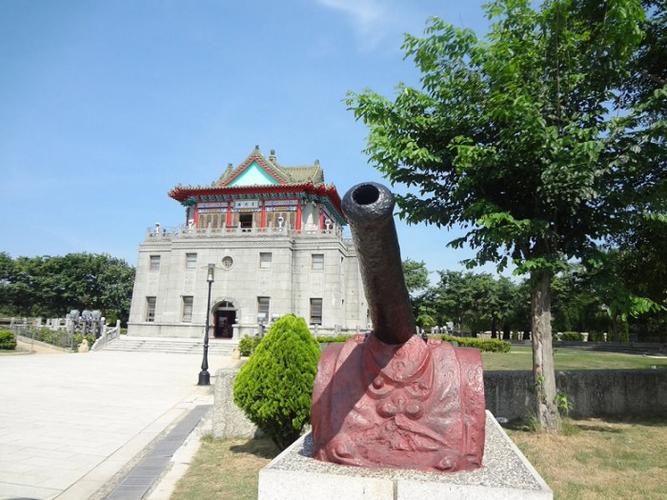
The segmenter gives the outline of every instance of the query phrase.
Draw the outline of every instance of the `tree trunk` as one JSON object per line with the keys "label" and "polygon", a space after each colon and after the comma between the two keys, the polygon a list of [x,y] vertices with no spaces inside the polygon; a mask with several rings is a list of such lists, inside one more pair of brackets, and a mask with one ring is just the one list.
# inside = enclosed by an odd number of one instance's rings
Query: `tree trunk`
{"label": "tree trunk", "polygon": [[537,271],[532,273],[531,306],[532,339],[533,355],[533,371],[536,395],[536,416],[540,424],[541,429],[548,432],[557,432],[560,427],[560,420],[556,403],[556,388],[554,362],[552,344],[551,311],[551,273]]}
{"label": "tree trunk", "polygon": [[491,338],[497,338],[497,320],[495,315],[493,315],[492,318],[491,334]]}

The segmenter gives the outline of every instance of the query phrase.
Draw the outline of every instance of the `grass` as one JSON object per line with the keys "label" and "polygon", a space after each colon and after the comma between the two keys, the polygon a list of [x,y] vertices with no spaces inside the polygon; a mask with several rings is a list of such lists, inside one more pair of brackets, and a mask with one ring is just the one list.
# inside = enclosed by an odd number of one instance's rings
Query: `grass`
{"label": "grass", "polygon": [[255,500],[257,496],[257,483],[259,470],[267,464],[278,454],[278,450],[269,439],[252,439],[220,440],[209,437],[203,437],[201,446],[185,476],[179,481],[171,498],[173,500],[203,500],[212,499]]}
{"label": "grass", "polygon": [[[556,369],[561,370],[592,369],[636,369],[667,368],[667,357],[654,357],[630,354],[586,351],[581,349],[563,348],[556,348],[554,353]],[[507,353],[482,352],[483,365],[485,370],[532,370],[532,351],[530,346],[513,346],[511,351]]]}
{"label": "grass", "polygon": [[[613,422],[596,419],[579,420],[565,420],[562,435],[553,435],[530,432],[526,430],[509,430],[509,434],[553,490],[556,499],[663,499],[667,487],[667,420]],[[171,500],[253,499],[257,497],[258,471],[279,453],[269,439],[244,440],[217,440],[206,437],[189,470],[177,485]]]}
{"label": "grass", "polygon": [[667,419],[638,422],[610,422],[597,419],[588,419],[579,421],[566,420],[563,434],[553,435],[521,431],[508,431],[511,437],[554,491],[556,499],[664,499],[667,485]]}

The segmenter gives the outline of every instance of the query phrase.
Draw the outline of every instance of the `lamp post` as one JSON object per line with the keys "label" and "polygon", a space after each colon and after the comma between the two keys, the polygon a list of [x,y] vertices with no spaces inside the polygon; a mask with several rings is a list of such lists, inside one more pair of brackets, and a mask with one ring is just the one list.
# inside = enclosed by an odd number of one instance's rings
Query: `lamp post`
{"label": "lamp post", "polygon": [[206,279],[208,283],[208,295],[206,313],[206,323],[204,337],[203,359],[202,361],[201,370],[199,374],[198,385],[201,386],[206,386],[210,385],[210,375],[208,371],[208,358],[209,336],[210,314],[211,292],[212,285],[214,281],[214,272],[215,264],[208,264],[207,278]]}

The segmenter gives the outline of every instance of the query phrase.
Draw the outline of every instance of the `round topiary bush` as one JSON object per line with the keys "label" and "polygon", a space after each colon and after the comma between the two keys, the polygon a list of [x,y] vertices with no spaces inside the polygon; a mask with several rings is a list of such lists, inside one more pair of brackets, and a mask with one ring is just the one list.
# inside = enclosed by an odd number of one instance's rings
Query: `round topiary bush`
{"label": "round topiary bush", "polygon": [[320,352],[318,344],[311,334],[304,319],[292,315],[286,315],[276,321],[259,344],[253,354],[240,370],[234,385],[234,401],[244,411],[248,418],[270,437],[282,451],[298,438],[305,424],[309,421],[312,391]]}

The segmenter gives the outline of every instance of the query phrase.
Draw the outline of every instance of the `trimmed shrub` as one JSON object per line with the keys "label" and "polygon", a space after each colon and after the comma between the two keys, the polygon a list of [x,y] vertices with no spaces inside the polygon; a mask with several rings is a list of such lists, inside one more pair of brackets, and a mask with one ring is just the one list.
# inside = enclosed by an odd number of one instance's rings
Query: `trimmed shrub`
{"label": "trimmed shrub", "polygon": [[261,337],[257,336],[250,337],[252,336],[245,335],[239,342],[239,345],[238,345],[241,356],[248,357],[252,355],[261,341]]}
{"label": "trimmed shrub", "polygon": [[304,426],[309,421],[312,391],[320,352],[319,346],[310,332],[304,319],[291,315],[286,315],[275,321],[256,349],[254,353],[241,368],[234,384],[234,401],[243,410],[247,417],[269,436],[281,450],[286,448],[299,437]]}
{"label": "trimmed shrub", "polygon": [[560,336],[560,340],[565,341],[583,341],[583,336],[580,332],[572,331],[561,332],[563,333]]}
{"label": "trimmed shrub", "polygon": [[16,350],[16,338],[13,332],[9,330],[2,329],[0,332],[0,350]]}
{"label": "trimmed shrub", "polygon": [[509,352],[511,348],[511,344],[510,342],[497,339],[483,339],[479,338],[457,337],[446,335],[441,335],[442,340],[449,342],[457,342],[460,346],[477,348],[482,351],[491,352]]}

